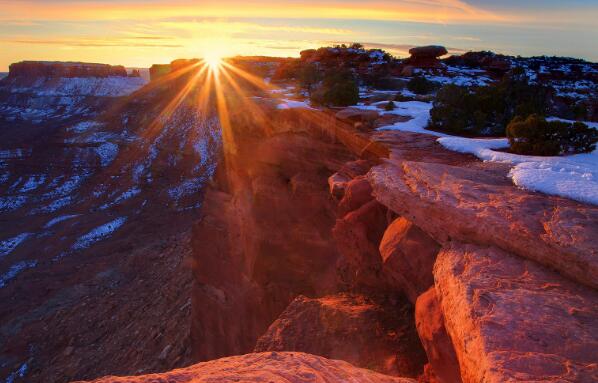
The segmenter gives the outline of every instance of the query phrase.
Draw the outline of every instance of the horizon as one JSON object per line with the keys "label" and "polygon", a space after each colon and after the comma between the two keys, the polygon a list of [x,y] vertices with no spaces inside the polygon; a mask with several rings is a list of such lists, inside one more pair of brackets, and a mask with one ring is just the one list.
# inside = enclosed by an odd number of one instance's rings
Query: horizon
{"label": "horizon", "polygon": [[593,44],[598,37],[598,32],[593,28],[598,11],[598,5],[590,1],[576,0],[564,4],[550,0],[541,5],[536,1],[505,1],[498,5],[486,0],[466,1],[457,0],[345,1],[280,1],[264,0],[247,2],[229,1],[220,2],[206,1],[200,6],[184,0],[174,2],[129,0],[122,2],[107,0],[78,2],[61,0],[43,1],[30,0],[19,2],[1,1],[0,49],[5,53],[0,60],[0,71],[6,72],[11,63],[28,60],[96,62],[129,67],[146,68],[155,63],[166,63],[180,57],[202,57],[215,54],[222,57],[247,56],[296,57],[301,50],[336,44],[358,42],[369,48],[381,48],[399,58],[406,57],[409,47],[436,44],[446,46],[450,53],[484,50],[515,56],[567,56],[593,61],[598,60]]}

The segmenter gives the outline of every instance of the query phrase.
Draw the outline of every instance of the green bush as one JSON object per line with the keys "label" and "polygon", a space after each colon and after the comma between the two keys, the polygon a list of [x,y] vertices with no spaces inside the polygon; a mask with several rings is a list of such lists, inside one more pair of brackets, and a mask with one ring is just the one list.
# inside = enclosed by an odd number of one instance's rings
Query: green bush
{"label": "green bush", "polygon": [[507,135],[512,151],[517,154],[551,156],[562,154],[584,153],[595,150],[598,139],[598,131],[580,122],[571,123],[559,121],[548,121],[544,118],[534,114],[525,118],[518,116],[513,119],[507,127]]}
{"label": "green bush", "polygon": [[311,94],[311,99],[315,104],[329,106],[347,106],[356,104],[359,100],[359,89],[351,71],[347,70],[334,70],[326,73],[322,82],[318,88]]}
{"label": "green bush", "polygon": [[429,94],[438,88],[438,83],[428,80],[422,76],[416,76],[409,80],[407,84],[407,88],[412,92],[419,95]]}
{"label": "green bush", "polygon": [[521,75],[518,71],[514,71],[512,75],[508,76],[496,85],[470,88],[453,85],[446,85],[438,91],[431,112],[430,128],[461,135],[484,136],[504,136],[506,127],[516,115],[527,116],[532,114],[545,115],[551,100],[551,89],[540,85],[530,85],[525,77]]}
{"label": "green bush", "polygon": [[388,101],[388,102],[385,106],[385,110],[387,111],[391,111],[395,109],[395,106],[393,101]]}

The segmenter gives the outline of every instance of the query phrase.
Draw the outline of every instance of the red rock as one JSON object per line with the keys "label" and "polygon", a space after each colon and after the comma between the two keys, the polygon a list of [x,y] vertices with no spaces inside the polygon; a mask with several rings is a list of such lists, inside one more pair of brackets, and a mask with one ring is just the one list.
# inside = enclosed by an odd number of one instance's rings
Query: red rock
{"label": "red rock", "polygon": [[338,211],[339,209],[339,216],[342,217],[346,214],[357,209],[373,199],[371,186],[366,176],[360,176],[347,183],[346,189],[343,197],[339,204]]}
{"label": "red rock", "polygon": [[416,376],[421,373],[426,360],[413,324],[412,313],[407,304],[399,308],[394,305],[381,305],[362,295],[348,294],[337,294],[315,299],[300,296],[293,301],[258,341],[254,352],[269,351],[299,351],[322,356],[327,358],[344,360],[359,367],[364,367],[388,374],[402,376]]}
{"label": "red rock", "polygon": [[379,249],[384,264],[383,269],[397,288],[405,293],[411,302],[415,303],[418,297],[434,284],[432,271],[436,256],[440,248],[439,244],[433,239],[407,219],[400,217],[395,220],[388,226],[380,243]]}
{"label": "red rock", "polygon": [[342,110],[336,113],[336,118],[343,120],[347,120],[355,122],[370,123],[374,121],[379,117],[379,113],[374,110],[367,110],[356,108],[349,107]]}
{"label": "red rock", "polygon": [[427,355],[430,366],[427,370],[428,374],[435,378],[429,379],[441,383],[454,383],[461,382],[461,376],[459,368],[459,363],[451,340],[444,325],[444,319],[440,305],[437,299],[434,287],[432,287],[417,298],[417,302],[415,308],[415,320],[418,333]]}
{"label": "red rock", "polygon": [[20,77],[26,77],[30,78],[41,77],[48,78],[71,77],[107,77],[112,76],[127,77],[126,69],[122,66],[112,66],[107,64],[103,64],[76,62],[60,62],[38,61],[24,61],[11,64],[9,68],[9,78]]}
{"label": "red rock", "polygon": [[441,46],[433,45],[425,46],[410,48],[409,52],[412,57],[429,57],[436,58],[447,54],[448,53],[445,47]]}
{"label": "red rock", "polygon": [[445,55],[447,51],[445,47],[432,45],[430,46],[416,47],[409,50],[411,57],[405,60],[405,64],[412,67],[421,68],[434,68],[441,67],[441,63],[438,57]]}
{"label": "red rock", "polygon": [[343,198],[347,184],[350,180],[359,176],[366,174],[371,167],[371,163],[366,160],[359,160],[355,161],[352,161],[345,164],[338,171],[328,178],[329,191],[332,196],[339,200]]}
{"label": "red rock", "polygon": [[387,218],[387,209],[376,201],[372,200],[358,209],[337,220],[332,232],[342,258],[338,260],[337,267],[342,286],[351,289],[374,291],[386,289],[388,286],[382,272],[382,259],[378,250],[378,246],[388,223]]}
{"label": "red rock", "polygon": [[409,219],[440,243],[458,240],[496,246],[505,250],[533,260],[555,269],[572,279],[593,287],[598,287],[598,207],[584,204],[562,198],[522,190],[504,182],[504,178],[491,177],[479,169],[444,165],[440,164],[403,161],[399,159],[373,168],[369,175],[376,199],[396,213]]}
{"label": "red rock", "polygon": [[441,304],[447,330],[453,342],[460,366],[464,383],[483,382],[531,381],[538,382],[595,382],[598,376],[598,292],[594,289],[577,284],[542,266],[493,247],[485,247],[454,242],[439,253],[434,270],[436,292]]}
{"label": "red rock", "polygon": [[94,380],[95,383],[146,383],[161,382],[184,383],[199,383],[218,382],[227,383],[236,382],[259,383],[339,383],[350,382],[377,383],[416,383],[413,379],[394,377],[355,367],[344,361],[333,360],[298,352],[267,352],[263,353],[255,353],[219,359],[164,373],[125,377],[109,376]]}

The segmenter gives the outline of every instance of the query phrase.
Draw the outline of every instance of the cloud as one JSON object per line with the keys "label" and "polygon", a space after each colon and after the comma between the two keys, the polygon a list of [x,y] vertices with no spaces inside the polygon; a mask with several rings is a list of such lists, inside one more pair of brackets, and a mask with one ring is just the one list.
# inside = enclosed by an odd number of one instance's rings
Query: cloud
{"label": "cloud", "polygon": [[51,39],[27,38],[23,38],[21,39],[2,39],[1,41],[7,43],[34,45],[61,45],[67,47],[150,47],[173,48],[181,47],[184,45],[178,44],[144,43],[140,43],[132,41],[113,39],[106,40],[98,38],[98,39],[89,38],[83,39],[61,39],[57,38]]}

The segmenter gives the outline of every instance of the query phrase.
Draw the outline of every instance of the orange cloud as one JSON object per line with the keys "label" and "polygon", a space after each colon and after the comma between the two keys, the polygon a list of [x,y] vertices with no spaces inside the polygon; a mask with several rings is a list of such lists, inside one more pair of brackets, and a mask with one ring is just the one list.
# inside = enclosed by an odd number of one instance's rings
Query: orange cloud
{"label": "orange cloud", "polygon": [[460,0],[424,0],[380,1],[357,3],[348,3],[334,0],[294,2],[290,4],[285,2],[268,0],[246,1],[206,0],[198,4],[188,1],[158,2],[153,3],[109,2],[96,1],[83,3],[71,1],[50,2],[18,1],[0,1],[0,6],[3,11],[3,19],[9,20],[20,19],[63,20],[120,20],[124,19],[135,20],[160,19],[182,17],[257,18],[352,19],[385,20],[449,23],[456,22],[485,22],[489,21],[500,22],[507,21],[505,17],[470,5]]}

